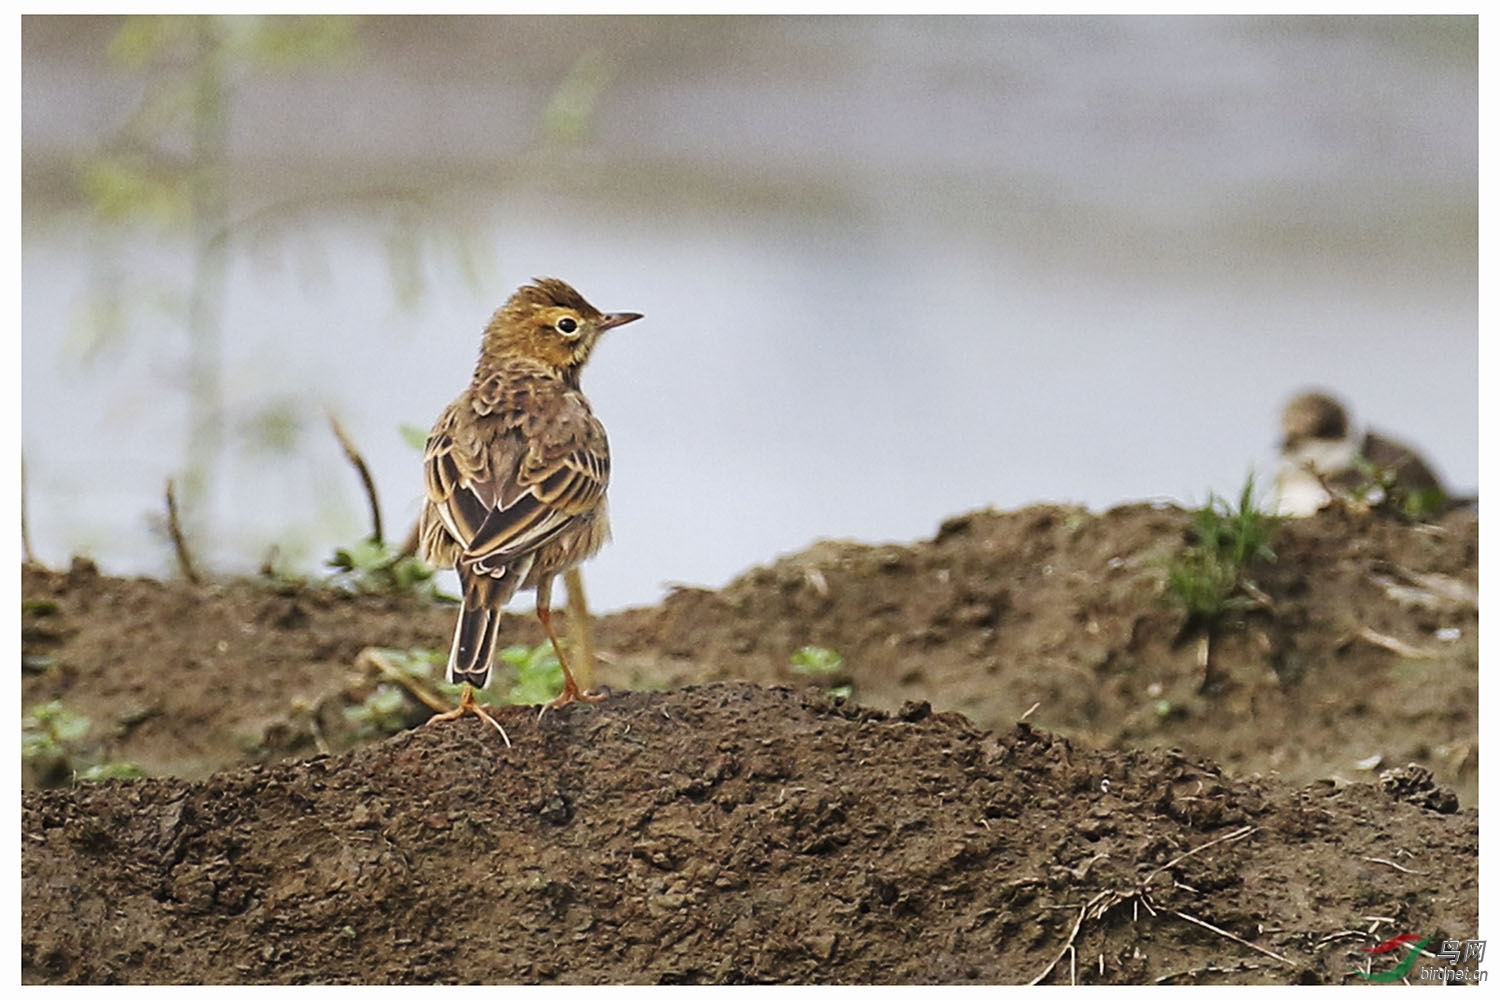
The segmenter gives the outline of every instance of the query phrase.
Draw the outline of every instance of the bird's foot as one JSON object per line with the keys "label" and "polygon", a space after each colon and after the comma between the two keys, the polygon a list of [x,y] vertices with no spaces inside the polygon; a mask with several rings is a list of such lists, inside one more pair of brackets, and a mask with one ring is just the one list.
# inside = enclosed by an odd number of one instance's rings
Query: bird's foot
{"label": "bird's foot", "polygon": [[452,710],[434,715],[427,723],[429,725],[437,722],[454,720],[471,713],[493,726],[500,734],[507,747],[511,747],[511,742],[502,726],[478,704],[474,698],[472,688],[465,683],[461,696],[459,705]]}
{"label": "bird's foot", "polygon": [[598,702],[605,700],[608,696],[605,692],[581,690],[575,683],[569,683],[570,679],[565,680],[565,685],[561,694],[543,706],[539,715],[539,720],[548,711],[560,708],[575,701]]}

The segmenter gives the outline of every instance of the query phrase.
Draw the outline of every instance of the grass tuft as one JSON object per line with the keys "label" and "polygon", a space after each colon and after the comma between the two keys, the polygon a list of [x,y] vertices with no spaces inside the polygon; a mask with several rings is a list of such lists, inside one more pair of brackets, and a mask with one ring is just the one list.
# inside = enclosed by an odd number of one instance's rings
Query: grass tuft
{"label": "grass tuft", "polygon": [[1193,542],[1174,556],[1168,567],[1167,598],[1186,612],[1188,626],[1214,627],[1232,613],[1240,612],[1257,603],[1249,592],[1252,585],[1248,572],[1258,563],[1274,561],[1275,555],[1270,544],[1281,519],[1257,508],[1254,499],[1254,475],[1247,477],[1236,506],[1211,493],[1207,504],[1193,513]]}

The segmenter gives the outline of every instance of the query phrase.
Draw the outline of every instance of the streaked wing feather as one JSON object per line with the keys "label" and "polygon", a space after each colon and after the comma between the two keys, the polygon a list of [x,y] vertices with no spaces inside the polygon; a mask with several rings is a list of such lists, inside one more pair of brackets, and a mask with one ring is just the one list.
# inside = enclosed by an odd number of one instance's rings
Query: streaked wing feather
{"label": "streaked wing feather", "polygon": [[424,454],[424,469],[427,498],[448,531],[462,548],[467,548],[490,514],[495,504],[493,478],[487,466],[488,451],[483,449],[474,455],[456,447],[454,428],[459,410],[455,407],[447,413],[429,437]]}
{"label": "streaked wing feather", "polygon": [[467,557],[480,560],[491,566],[497,566],[533,552],[550,541],[576,517],[592,512],[604,496],[605,484],[583,470],[589,463],[569,455],[545,477],[525,476],[529,488],[509,506],[492,510],[467,546]]}
{"label": "streaked wing feather", "polygon": [[425,486],[430,507],[461,550],[457,559],[477,571],[498,578],[506,573],[506,566],[532,554],[551,541],[577,517],[591,514],[604,499],[610,464],[601,430],[586,409],[563,409],[556,422],[540,433],[523,431],[524,418],[502,406],[487,405],[480,413],[477,404],[462,399],[447,411],[430,434],[424,454]]}

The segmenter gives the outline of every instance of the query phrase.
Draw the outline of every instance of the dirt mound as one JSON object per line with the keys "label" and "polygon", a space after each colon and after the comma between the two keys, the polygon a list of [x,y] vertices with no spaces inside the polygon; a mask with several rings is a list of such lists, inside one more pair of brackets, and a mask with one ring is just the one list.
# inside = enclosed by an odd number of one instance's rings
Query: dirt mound
{"label": "dirt mound", "polygon": [[1227,779],[1215,766],[1171,752],[1089,752],[1024,726],[998,737],[915,703],[893,717],[809,692],[719,683],[670,693],[630,694],[545,717],[517,708],[502,713],[513,749],[475,719],[417,730],[340,757],[231,772],[200,784],[158,779],[27,794],[23,819],[23,980],[30,982],[152,983],[705,982],[888,983],[1070,981],[1340,982],[1368,958],[1359,949],[1408,928],[1465,939],[1476,925],[1477,815],[1441,815],[1388,797],[1374,786],[1292,788],[1276,782]]}
{"label": "dirt mound", "polygon": [[[1468,939],[1477,933],[1477,813],[1477,689],[1477,514],[1459,511],[1432,527],[1338,512],[1283,525],[1255,579],[1264,599],[1206,640],[1162,599],[1167,563],[1191,532],[1185,511],[1134,505],[1098,515],[1060,506],[962,515],[913,547],[826,542],[747,574],[722,591],[678,590],[658,606],[604,617],[595,631],[613,698],[547,715],[502,708],[513,750],[475,719],[383,737],[355,719],[381,681],[358,663],[364,647],[444,648],[454,609],[405,595],[354,595],[287,581],[232,581],[209,586],[107,578],[82,561],[65,573],[23,569],[23,711],[35,719],[55,703],[89,724],[48,767],[30,767],[23,797],[23,980],[27,982],[1027,982],[1339,982],[1377,961],[1361,950],[1403,932]],[[853,692],[847,700],[808,689],[791,656],[807,645],[838,651],[844,666],[818,683]],[[89,762],[129,761],[155,778],[37,790]],[[534,619],[509,617],[506,642],[539,643]],[[407,699],[397,724],[419,724],[430,711]]]}
{"label": "dirt mound", "polygon": [[1162,600],[1168,563],[1191,528],[1180,509],[1134,505],[1096,515],[1079,508],[1034,507],[1012,513],[978,512],[947,520],[933,540],[908,547],[826,542],[745,575],[721,592],[680,591],[657,607],[619,616],[607,633],[627,686],[737,678],[799,684],[789,654],[807,643],[842,653],[857,699],[889,710],[911,698],[963,713],[983,728],[1006,728],[1035,706],[1027,721],[1095,747],[1174,746],[1212,758],[1241,774],[1276,772],[1300,782],[1329,777],[1369,781],[1378,768],[1415,760],[1429,766],[1469,804],[1476,802],[1478,678],[1477,515],[1458,511],[1437,526],[1416,526],[1339,511],[1283,523],[1274,540],[1275,561],[1256,569],[1255,579],[1270,601],[1215,636],[1210,652],[1216,679],[1212,692],[1202,692],[1204,639],[1182,634],[1183,614]]}

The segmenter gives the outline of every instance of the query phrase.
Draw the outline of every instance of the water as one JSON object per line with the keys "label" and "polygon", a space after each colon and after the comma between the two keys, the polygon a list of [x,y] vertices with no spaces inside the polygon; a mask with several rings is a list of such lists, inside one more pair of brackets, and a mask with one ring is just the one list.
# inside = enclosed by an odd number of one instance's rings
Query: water
{"label": "water", "polygon": [[[1473,19],[829,19],[423,20],[367,25],[366,55],[341,68],[264,79],[242,90],[231,135],[241,210],[304,197],[234,257],[225,306],[227,412],[242,424],[279,407],[302,420],[291,452],[235,447],[223,457],[206,560],[224,572],[253,568],[272,543],[305,569],[367,530],[364,496],[321,417],[326,407],[360,443],[381,490],[389,535],[402,535],[416,515],[421,459],[398,435],[400,424],[428,425],[468,378],[485,318],[516,285],[537,273],[563,276],[601,308],[645,312],[646,320],[608,335],[584,382],[612,437],[614,541],[586,571],[599,608],[653,602],[667,582],[713,585],[822,536],[911,541],[962,509],[1062,500],[1101,508],[1136,499],[1234,495],[1252,466],[1268,476],[1277,410],[1305,384],[1330,386],[1364,419],[1421,446],[1460,492],[1477,487],[1477,98]],[[188,258],[172,246],[134,242],[110,255],[61,190],[59,164],[130,103],[89,47],[27,26],[23,68],[23,133],[29,200],[23,235],[23,427],[33,544],[45,562],[87,550],[111,572],[167,573],[172,557],[153,525],[166,477],[182,474],[184,333],[148,304],[153,288],[184,289]],[[615,60],[587,139],[571,147],[535,143],[536,118],[562,73],[593,45]],[[120,268],[132,293],[134,332],[82,360],[75,318],[101,258]],[[427,234],[414,256],[425,285],[408,308],[392,290],[403,216]],[[412,214],[349,190],[403,185],[424,199]],[[455,232],[472,241],[478,280],[455,264]]]}

